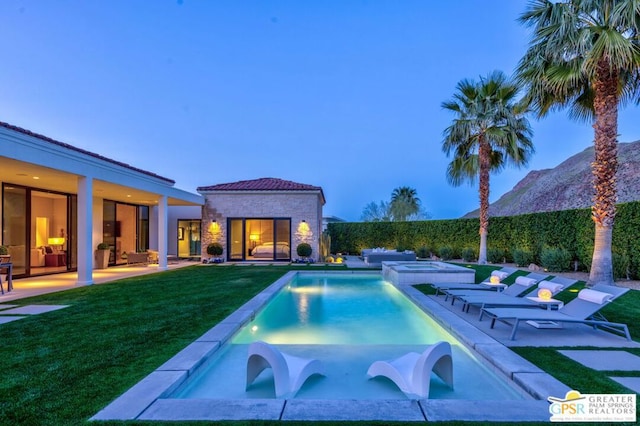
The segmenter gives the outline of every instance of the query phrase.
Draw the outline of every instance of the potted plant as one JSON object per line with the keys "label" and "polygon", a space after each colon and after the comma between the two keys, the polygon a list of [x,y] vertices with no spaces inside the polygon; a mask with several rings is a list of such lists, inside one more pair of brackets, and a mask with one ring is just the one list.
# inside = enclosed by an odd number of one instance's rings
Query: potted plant
{"label": "potted plant", "polygon": [[108,267],[109,260],[110,254],[110,248],[108,244],[104,243],[97,244],[97,249],[95,255],[96,265],[96,269],[104,269]]}
{"label": "potted plant", "polygon": [[[11,259],[9,253],[8,247],[4,245],[0,245],[0,254],[1,258],[0,259],[0,263],[7,263],[11,261]],[[2,280],[0,278],[0,285]]]}
{"label": "potted plant", "polygon": [[223,259],[220,257],[223,253],[223,248],[221,244],[216,242],[208,244],[208,245],[206,250],[208,255],[212,256],[213,257],[209,259],[209,263],[221,263]]}
{"label": "potted plant", "polygon": [[311,263],[310,257],[312,253],[312,247],[307,243],[301,243],[297,246],[296,250],[297,254],[301,257],[301,262],[306,263]]}

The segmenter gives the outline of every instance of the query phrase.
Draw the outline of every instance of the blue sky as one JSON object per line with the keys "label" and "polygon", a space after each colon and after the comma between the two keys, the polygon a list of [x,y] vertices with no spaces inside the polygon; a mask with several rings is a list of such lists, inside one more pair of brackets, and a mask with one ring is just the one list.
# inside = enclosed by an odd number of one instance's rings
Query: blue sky
{"label": "blue sky", "polygon": [[[407,185],[415,189],[424,206],[434,219],[457,218],[478,207],[477,188],[469,186],[450,187],[444,178],[449,159],[441,152],[442,133],[453,117],[439,106],[452,96],[460,79],[475,79],[496,69],[511,74],[527,46],[527,30],[515,21],[526,5],[525,0],[387,1],[255,1],[155,0],[55,1],[3,0],[0,4],[0,120],[176,180],[176,187],[195,192],[196,187],[263,177],[275,177],[323,187],[327,201],[323,213],[355,221],[369,202],[388,201],[394,188]],[[531,118],[536,153],[527,169],[509,169],[491,178],[491,201],[496,200],[530,171],[553,167],[593,143],[591,124],[571,122],[563,111],[539,121]],[[639,107],[626,107],[619,115],[619,142],[640,140]]]}

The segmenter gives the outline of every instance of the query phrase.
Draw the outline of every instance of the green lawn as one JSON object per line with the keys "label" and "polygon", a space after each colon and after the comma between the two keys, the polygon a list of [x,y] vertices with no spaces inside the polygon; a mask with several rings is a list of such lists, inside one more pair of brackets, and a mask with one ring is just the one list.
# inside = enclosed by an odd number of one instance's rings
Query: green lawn
{"label": "green lawn", "polygon": [[[288,271],[296,269],[336,270],[344,267],[300,266],[198,266],[186,268],[19,300],[17,304],[69,304],[67,308],[0,325],[0,369],[2,376],[0,383],[0,424],[27,425],[65,425],[86,424],[89,418],[271,283]],[[581,392],[629,392],[608,379],[605,374],[582,368],[579,374],[574,374],[579,368],[564,359],[558,363],[560,355],[549,349],[522,348],[517,352]],[[640,336],[640,331],[632,319],[640,312],[640,292],[630,292],[615,302],[618,308],[606,313],[611,320],[628,322],[633,337]],[[478,278],[490,272],[490,268],[479,267]],[[233,424],[274,424],[274,422],[233,422]],[[141,422],[124,422],[135,425]]]}

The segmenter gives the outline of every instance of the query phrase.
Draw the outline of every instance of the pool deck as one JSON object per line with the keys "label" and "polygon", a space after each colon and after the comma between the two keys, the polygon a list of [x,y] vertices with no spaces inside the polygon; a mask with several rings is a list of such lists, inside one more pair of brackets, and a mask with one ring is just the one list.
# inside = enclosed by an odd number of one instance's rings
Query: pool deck
{"label": "pool deck", "polygon": [[[493,400],[356,400],[340,400],[270,399],[250,400],[176,399],[170,397],[219,347],[231,338],[236,331],[250,320],[297,272],[289,272],[203,335],[95,415],[91,420],[158,420],[167,421],[190,420],[216,421],[225,420],[299,420],[312,421],[333,420],[424,421],[445,421],[449,420],[502,422],[549,421],[547,396],[566,395],[568,387],[524,359],[435,300],[410,286],[398,286],[408,297],[432,315],[446,329],[487,361],[494,370],[510,379],[522,388],[526,399],[513,401]],[[350,274],[358,272],[346,270],[334,272],[340,274]]]}

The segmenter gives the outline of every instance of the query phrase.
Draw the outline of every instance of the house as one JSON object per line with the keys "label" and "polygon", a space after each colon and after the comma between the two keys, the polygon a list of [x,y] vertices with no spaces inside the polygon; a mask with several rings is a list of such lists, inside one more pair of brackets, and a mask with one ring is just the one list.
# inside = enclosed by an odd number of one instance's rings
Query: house
{"label": "house", "polygon": [[94,251],[99,243],[107,243],[110,251],[109,265],[125,264],[128,252],[141,252],[151,249],[158,251],[159,269],[166,269],[169,250],[174,254],[178,246],[177,223],[169,224],[170,208],[185,206],[200,207],[205,202],[202,196],[175,188],[172,180],[112,159],[73,146],[7,123],[0,122],[0,182],[2,189],[0,208],[2,235],[1,244],[9,247],[15,278],[62,272],[77,271],[77,284],[89,284],[93,283]]}
{"label": "house", "polygon": [[290,261],[298,258],[296,248],[301,243],[309,243],[312,248],[312,258],[317,260],[319,252],[319,240],[322,229],[322,208],[326,201],[321,187],[274,178],[261,178],[253,180],[248,180],[198,187],[197,190],[205,199],[202,218],[202,243],[203,257],[207,257],[206,248],[209,243],[216,242],[222,244],[224,251],[223,256],[230,261]]}

